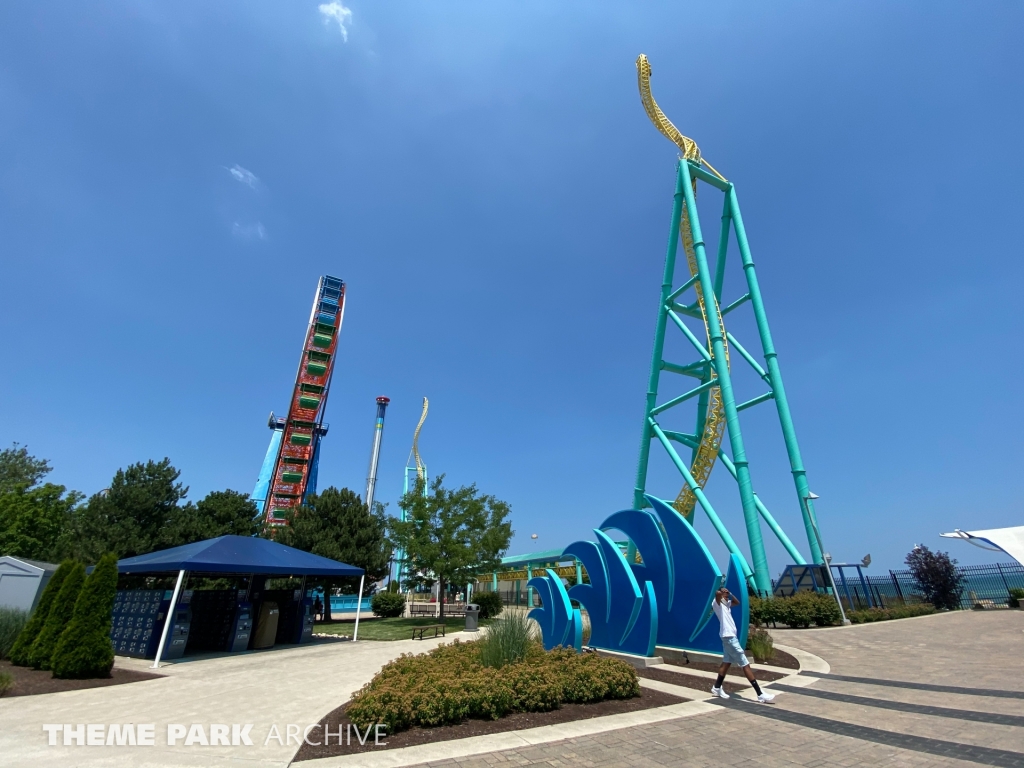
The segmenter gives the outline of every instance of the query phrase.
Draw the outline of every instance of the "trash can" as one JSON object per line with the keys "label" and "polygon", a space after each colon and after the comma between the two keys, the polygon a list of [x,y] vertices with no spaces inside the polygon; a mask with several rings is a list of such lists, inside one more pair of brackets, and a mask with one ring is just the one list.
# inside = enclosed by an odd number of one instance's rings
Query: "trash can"
{"label": "trash can", "polygon": [[476,604],[467,604],[465,611],[465,630],[471,632],[479,631],[479,618],[480,606]]}

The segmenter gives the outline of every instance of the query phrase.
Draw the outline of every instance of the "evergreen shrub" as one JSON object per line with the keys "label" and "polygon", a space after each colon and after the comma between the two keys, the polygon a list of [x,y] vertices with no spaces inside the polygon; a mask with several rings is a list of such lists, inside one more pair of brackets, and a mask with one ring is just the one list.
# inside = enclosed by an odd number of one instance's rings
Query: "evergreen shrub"
{"label": "evergreen shrub", "polygon": [[498,592],[484,592],[474,595],[474,600],[480,607],[480,619],[486,619],[493,618],[499,615],[502,611],[504,607],[502,599]]}
{"label": "evergreen shrub", "polygon": [[1024,600],[1024,588],[1015,588],[1009,588],[1008,606],[1012,608],[1021,608],[1020,600]]}
{"label": "evergreen shrub", "polygon": [[8,655],[12,663],[17,666],[26,666],[30,664],[29,653],[35,640],[41,631],[48,617],[50,610],[67,574],[72,570],[74,563],[70,560],[65,560],[52,575],[27,623],[21,631],[10,650]]}
{"label": "evergreen shrub", "polygon": [[37,669],[50,669],[50,663],[54,648],[74,614],[75,604],[85,579],[85,566],[80,562],[74,562],[54,600],[42,629],[34,641],[28,655],[29,664]]}
{"label": "evergreen shrub", "polygon": [[0,607],[0,658],[6,658],[28,621],[30,615],[27,611],[16,608]]}
{"label": "evergreen shrub", "polygon": [[814,624],[820,627],[834,626],[840,624],[842,618],[837,602],[831,594],[802,591],[792,596],[767,598],[750,597],[750,620],[756,626],[762,626],[770,622],[782,623],[792,628],[806,628]]}
{"label": "evergreen shrub", "polygon": [[539,642],[533,642],[526,657],[518,662],[496,669],[483,667],[479,645],[483,640],[461,643],[457,640],[420,655],[404,655],[388,664],[354,696],[346,711],[352,722],[362,728],[381,722],[392,733],[415,726],[431,727],[458,723],[468,718],[497,719],[513,712],[536,712],[556,709],[564,703],[589,703],[610,699],[624,699],[639,696],[640,690],[636,671],[625,662],[592,654],[578,654],[569,648],[545,652]]}
{"label": "evergreen shrub", "polygon": [[405,596],[401,594],[396,593],[390,592],[379,592],[374,595],[371,601],[372,612],[375,616],[387,618],[399,617],[404,614],[405,606]]}
{"label": "evergreen shrub", "polygon": [[899,605],[886,608],[874,608],[852,611],[848,613],[849,620],[855,624],[913,617],[933,614],[937,612],[936,608],[929,603],[917,603],[915,604]]}
{"label": "evergreen shrub", "polygon": [[72,619],[62,634],[54,650],[51,661],[54,677],[79,679],[108,677],[113,664],[114,652],[110,637],[113,607],[116,599],[118,573],[116,553],[108,553],[101,558],[82,588],[75,605]]}

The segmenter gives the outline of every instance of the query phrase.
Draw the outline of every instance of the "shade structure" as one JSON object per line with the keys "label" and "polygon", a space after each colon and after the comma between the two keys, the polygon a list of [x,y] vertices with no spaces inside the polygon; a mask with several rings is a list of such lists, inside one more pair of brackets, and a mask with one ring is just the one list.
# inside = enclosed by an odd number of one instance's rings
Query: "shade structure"
{"label": "shade structure", "polygon": [[364,575],[363,569],[283,545],[266,539],[233,535],[219,537],[121,560],[117,563],[119,572],[136,574],[186,571],[194,572],[308,576],[312,575],[345,577]]}
{"label": "shade structure", "polygon": [[1012,527],[974,531],[970,532],[957,529],[951,533],[944,533],[939,535],[946,538],[960,538],[983,548],[1004,552],[1024,566],[1024,526]]}

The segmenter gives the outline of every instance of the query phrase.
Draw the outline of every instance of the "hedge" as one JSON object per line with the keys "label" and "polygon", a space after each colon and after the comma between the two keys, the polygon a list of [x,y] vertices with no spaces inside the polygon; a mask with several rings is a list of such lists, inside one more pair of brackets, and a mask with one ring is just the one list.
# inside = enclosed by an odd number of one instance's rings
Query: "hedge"
{"label": "hedge", "polygon": [[29,664],[37,669],[50,669],[50,662],[53,651],[74,613],[75,604],[85,579],[85,567],[81,562],[74,562],[54,600],[42,629],[34,641],[28,655]]}
{"label": "hedge", "polygon": [[502,611],[504,607],[502,599],[498,592],[484,592],[474,596],[474,600],[480,607],[480,619],[486,619],[493,618],[499,615]]}
{"label": "hedge", "polygon": [[401,594],[390,592],[378,592],[373,597],[371,601],[372,612],[375,616],[389,618],[402,616],[405,610],[405,597]]}
{"label": "hedge", "polygon": [[75,604],[73,617],[62,634],[54,650],[51,661],[54,677],[79,679],[108,677],[113,664],[114,652],[110,638],[113,608],[116,597],[118,576],[117,554],[109,553],[101,558],[82,588]]}
{"label": "hedge", "polygon": [[846,614],[850,621],[855,624],[913,617],[933,614],[937,612],[936,608],[929,603],[903,605],[886,608],[874,608],[852,611]]}
{"label": "hedge", "polygon": [[481,665],[480,640],[462,644],[457,640],[449,645],[442,645],[426,654],[404,655],[388,664],[354,696],[346,711],[349,720],[362,728],[381,722],[392,733],[415,726],[431,727],[459,723],[468,718],[497,719],[514,712],[538,712],[556,709],[563,703],[586,703],[636,697],[640,692],[636,670],[624,662],[589,653],[581,655],[563,647],[547,653],[535,642],[525,660],[496,669]]}
{"label": "hedge", "polygon": [[756,626],[764,626],[770,622],[781,623],[794,628],[805,628],[813,624],[823,627],[841,624],[841,613],[834,597],[827,594],[804,591],[790,597],[759,598],[754,596],[750,597],[750,621]]}
{"label": "hedge", "polygon": [[46,621],[53,603],[67,575],[73,568],[73,560],[65,560],[52,575],[40,598],[34,611],[11,648],[8,655],[13,664],[19,666],[26,666],[30,664],[29,653],[35,640],[40,633]]}

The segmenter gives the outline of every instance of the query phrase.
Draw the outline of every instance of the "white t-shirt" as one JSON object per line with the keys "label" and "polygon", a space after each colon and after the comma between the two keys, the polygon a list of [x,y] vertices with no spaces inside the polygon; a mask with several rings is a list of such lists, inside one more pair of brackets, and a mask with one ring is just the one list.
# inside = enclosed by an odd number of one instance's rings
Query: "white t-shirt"
{"label": "white t-shirt", "polygon": [[732,604],[730,599],[726,598],[724,602],[719,602],[716,598],[713,603],[713,611],[718,618],[720,623],[720,637],[724,638],[736,636],[736,626],[730,610]]}

